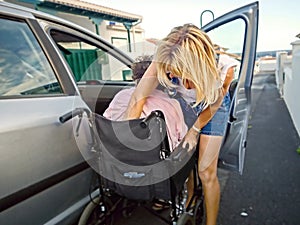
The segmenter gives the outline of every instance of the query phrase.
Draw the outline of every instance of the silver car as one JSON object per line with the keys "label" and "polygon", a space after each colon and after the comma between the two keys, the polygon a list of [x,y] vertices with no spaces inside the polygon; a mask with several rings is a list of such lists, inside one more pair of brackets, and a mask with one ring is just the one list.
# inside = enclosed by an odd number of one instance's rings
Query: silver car
{"label": "silver car", "polygon": [[[130,58],[117,50],[95,34],[69,22],[41,13],[10,4],[0,2],[0,121],[0,150],[1,154],[0,163],[0,224],[31,224],[71,224],[77,220],[83,208],[88,202],[93,190],[91,186],[93,173],[80,152],[80,148],[85,149],[80,144],[80,140],[86,140],[86,136],[80,131],[86,121],[81,125],[78,136],[74,134],[77,119],[62,124],[58,119],[75,108],[91,109],[83,99],[76,83],[83,82],[75,76],[82,76],[78,70],[75,75],[64,56],[69,57],[64,52],[64,38],[73,42],[73,50],[76,41],[81,39],[85,39],[95,43],[94,53],[109,52],[110,56],[122,68],[131,69],[127,66],[132,62]],[[102,100],[107,102],[114,96],[111,90]],[[85,47],[91,50],[91,45]],[[122,82],[117,82],[121,88]],[[101,75],[109,77],[105,73]]]}
{"label": "silver car", "polygon": [[[89,122],[86,116],[82,118],[75,117],[63,124],[59,119],[76,108],[80,108],[87,112],[92,111],[101,114],[118,91],[134,84],[123,75],[128,73],[132,59],[95,34],[77,25],[53,16],[11,4],[0,2],[0,160],[0,224],[12,225],[21,224],[75,224],[84,207],[97,192],[97,184],[93,182],[94,173],[86,161],[88,153],[91,149],[89,133],[85,130]],[[229,49],[230,53],[237,56],[241,63],[236,72],[236,87],[232,92],[233,99],[230,120],[227,127],[227,133],[220,156],[220,166],[228,168],[242,173],[246,144],[248,119],[251,102],[251,87],[256,48],[258,17],[258,3],[253,3],[218,18],[202,28],[209,34],[214,42]],[[84,70],[77,67],[85,60]],[[231,39],[225,38],[230,33]]]}

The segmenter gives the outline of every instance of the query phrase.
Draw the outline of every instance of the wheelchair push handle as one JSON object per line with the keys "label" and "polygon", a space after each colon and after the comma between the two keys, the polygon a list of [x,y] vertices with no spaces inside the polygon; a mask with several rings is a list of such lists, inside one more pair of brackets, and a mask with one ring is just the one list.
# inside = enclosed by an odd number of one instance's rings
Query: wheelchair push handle
{"label": "wheelchair push handle", "polygon": [[163,113],[161,111],[157,110],[156,110],[154,111],[153,111],[146,117],[140,122],[140,126],[143,128],[144,128],[148,127],[149,123],[152,119],[156,117],[163,118]]}
{"label": "wheelchair push handle", "polygon": [[77,116],[80,116],[81,117],[84,112],[86,112],[89,118],[90,116],[90,110],[86,108],[77,108],[59,117],[59,121],[62,123],[64,123],[73,118]]}

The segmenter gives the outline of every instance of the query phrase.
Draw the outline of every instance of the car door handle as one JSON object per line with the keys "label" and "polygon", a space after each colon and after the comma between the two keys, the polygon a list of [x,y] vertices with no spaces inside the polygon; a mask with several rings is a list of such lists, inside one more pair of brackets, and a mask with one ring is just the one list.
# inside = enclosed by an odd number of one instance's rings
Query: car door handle
{"label": "car door handle", "polygon": [[232,115],[230,115],[228,123],[229,122],[231,124],[237,120],[237,118]]}

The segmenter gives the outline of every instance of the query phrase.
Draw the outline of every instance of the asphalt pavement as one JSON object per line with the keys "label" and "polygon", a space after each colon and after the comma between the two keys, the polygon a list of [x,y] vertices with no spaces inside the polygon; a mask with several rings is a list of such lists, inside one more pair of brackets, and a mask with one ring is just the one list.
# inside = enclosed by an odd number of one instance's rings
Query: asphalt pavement
{"label": "asphalt pavement", "polygon": [[[225,173],[225,176],[219,178],[224,181],[224,177],[226,178],[223,184],[218,222],[219,225],[300,225],[300,156],[296,151],[300,144],[299,136],[296,131],[284,101],[281,97],[276,87],[274,74],[259,74],[254,77],[252,89],[252,109],[249,124],[246,159],[243,175],[235,173]],[[299,101],[298,96],[295,96],[295,101]]]}

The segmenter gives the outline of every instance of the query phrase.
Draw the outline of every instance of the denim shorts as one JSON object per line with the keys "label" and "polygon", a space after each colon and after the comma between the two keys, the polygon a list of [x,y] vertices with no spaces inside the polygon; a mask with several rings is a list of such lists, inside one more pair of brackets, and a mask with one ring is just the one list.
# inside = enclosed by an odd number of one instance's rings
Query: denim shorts
{"label": "denim shorts", "polygon": [[[211,120],[202,128],[201,133],[202,134],[216,136],[224,136],[225,134],[228,119],[229,115],[231,101],[229,93],[228,92],[225,96],[221,105]],[[176,97],[180,104],[182,109],[185,121],[186,125],[187,123],[188,128],[191,128],[202,111],[204,106],[200,104],[195,107],[190,106],[182,97]]]}

